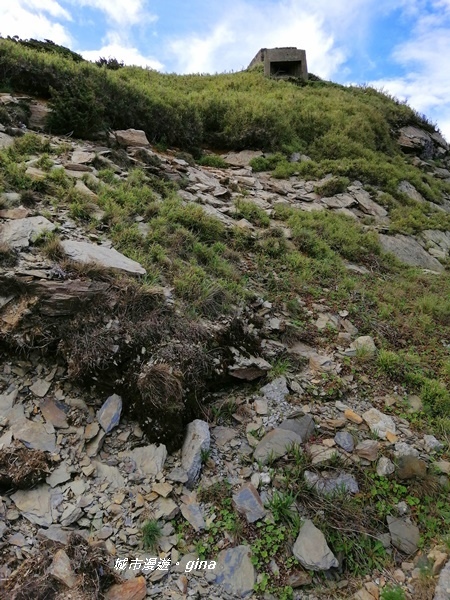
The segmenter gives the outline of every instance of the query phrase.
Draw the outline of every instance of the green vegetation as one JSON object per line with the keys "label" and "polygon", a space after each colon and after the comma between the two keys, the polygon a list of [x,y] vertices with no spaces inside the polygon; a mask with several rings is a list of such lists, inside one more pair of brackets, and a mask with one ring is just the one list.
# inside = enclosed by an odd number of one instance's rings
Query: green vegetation
{"label": "green vegetation", "polygon": [[145,550],[156,551],[162,534],[162,526],[158,521],[153,519],[145,522],[142,528],[143,546]]}

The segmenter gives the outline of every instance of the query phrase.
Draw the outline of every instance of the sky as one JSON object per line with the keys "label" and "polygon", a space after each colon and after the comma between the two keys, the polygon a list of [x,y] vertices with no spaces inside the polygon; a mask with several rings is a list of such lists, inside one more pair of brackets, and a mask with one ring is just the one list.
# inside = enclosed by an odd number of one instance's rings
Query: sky
{"label": "sky", "polygon": [[244,70],[260,48],[294,46],[306,50],[308,70],[320,77],[344,84],[368,84],[389,93],[410,105],[437,125],[446,138],[450,141],[450,0],[71,0],[0,0],[0,35],[4,37],[17,35],[22,38],[48,39],[72,49],[90,60],[113,57],[126,63],[149,67],[164,72],[189,73],[215,73]]}

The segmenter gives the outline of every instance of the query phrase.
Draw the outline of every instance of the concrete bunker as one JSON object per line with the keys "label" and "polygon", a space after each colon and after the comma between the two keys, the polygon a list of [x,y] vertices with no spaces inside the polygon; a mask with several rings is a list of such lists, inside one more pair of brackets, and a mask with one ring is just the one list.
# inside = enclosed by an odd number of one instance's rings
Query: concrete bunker
{"label": "concrete bunker", "polygon": [[291,77],[307,79],[308,75],[306,58],[306,54],[305,50],[301,50],[294,47],[278,48],[268,49],[266,48],[260,49],[248,67],[249,69],[262,63],[264,64],[264,73],[266,77],[285,78]]}

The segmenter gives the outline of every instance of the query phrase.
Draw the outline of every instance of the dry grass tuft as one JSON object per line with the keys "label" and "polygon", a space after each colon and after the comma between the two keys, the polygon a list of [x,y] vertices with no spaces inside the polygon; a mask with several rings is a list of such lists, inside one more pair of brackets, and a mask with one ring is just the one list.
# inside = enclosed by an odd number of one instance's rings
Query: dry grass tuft
{"label": "dry grass tuft", "polygon": [[13,445],[7,448],[0,450],[0,490],[23,489],[29,489],[47,477],[51,472],[51,462],[46,453],[40,450],[35,450],[27,449],[23,445],[16,441]]}
{"label": "dry grass tuft", "polygon": [[152,364],[144,366],[138,378],[137,385],[143,401],[158,410],[162,410],[172,412],[176,412],[183,408],[183,395],[182,376],[180,372],[176,371],[172,367],[167,364]]}
{"label": "dry grass tuft", "polygon": [[3,267],[13,267],[17,262],[17,255],[13,248],[11,248],[5,243],[0,243],[0,265]]}

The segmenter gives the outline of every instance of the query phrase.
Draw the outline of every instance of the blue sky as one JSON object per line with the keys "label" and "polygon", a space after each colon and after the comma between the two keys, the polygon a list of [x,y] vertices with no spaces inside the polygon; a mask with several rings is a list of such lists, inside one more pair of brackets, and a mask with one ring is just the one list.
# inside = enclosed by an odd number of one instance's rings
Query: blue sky
{"label": "blue sky", "polygon": [[309,70],[320,76],[340,83],[369,84],[388,91],[437,123],[444,135],[450,140],[450,0],[227,0],[76,0],[0,0],[0,36],[17,35],[23,38],[49,39],[69,47],[92,61],[101,56],[118,58],[126,63],[152,67],[161,71],[183,73],[210,73],[238,70],[246,67],[260,47],[295,46],[306,49]]}

